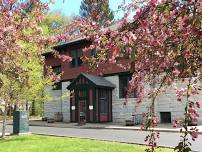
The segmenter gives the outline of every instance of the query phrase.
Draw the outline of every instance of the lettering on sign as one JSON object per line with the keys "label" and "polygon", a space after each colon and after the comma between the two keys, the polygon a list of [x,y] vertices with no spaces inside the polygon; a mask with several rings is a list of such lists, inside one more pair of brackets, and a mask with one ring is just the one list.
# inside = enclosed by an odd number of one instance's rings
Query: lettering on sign
{"label": "lettering on sign", "polygon": [[71,106],[71,110],[75,110],[75,106]]}
{"label": "lettering on sign", "polygon": [[89,110],[93,110],[93,105],[89,105]]}

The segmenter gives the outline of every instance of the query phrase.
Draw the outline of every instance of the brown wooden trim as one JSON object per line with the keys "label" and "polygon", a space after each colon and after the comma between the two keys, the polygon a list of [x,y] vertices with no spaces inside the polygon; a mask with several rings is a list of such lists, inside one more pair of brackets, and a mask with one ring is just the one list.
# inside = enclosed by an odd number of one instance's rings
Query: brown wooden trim
{"label": "brown wooden trim", "polygon": [[[75,122],[76,122],[76,116],[75,118],[76,114],[76,109],[75,110],[72,110],[72,121]],[[73,95],[72,100],[72,106],[75,106],[75,108],[76,108],[75,104],[75,95]],[[72,108],[71,106],[70,108]]]}
{"label": "brown wooden trim", "polygon": [[99,122],[99,89],[96,88],[96,122]]}
{"label": "brown wooden trim", "polygon": [[[117,75],[121,75],[130,74],[130,72],[128,71],[124,72],[121,72],[108,74],[103,74],[102,77],[113,76]],[[60,81],[62,82],[72,81],[77,78],[76,76],[75,78],[71,79],[64,79]]]}
{"label": "brown wooden trim", "polygon": [[[93,106],[94,109],[93,102],[93,90],[91,88],[89,91],[89,107],[90,105]],[[93,122],[93,110],[88,109],[90,110],[89,111],[90,117],[89,115],[90,119],[90,122]]]}
{"label": "brown wooden trim", "polygon": [[112,90],[109,91],[110,96],[109,94],[110,107],[110,115],[109,113],[110,117],[109,121],[112,121],[112,113],[113,115],[112,108]]}

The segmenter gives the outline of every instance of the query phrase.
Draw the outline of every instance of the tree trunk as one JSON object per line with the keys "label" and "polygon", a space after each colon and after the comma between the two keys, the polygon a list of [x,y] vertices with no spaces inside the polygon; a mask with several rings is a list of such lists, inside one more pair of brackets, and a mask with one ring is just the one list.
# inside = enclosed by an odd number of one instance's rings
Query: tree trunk
{"label": "tree trunk", "polygon": [[26,102],[26,111],[29,111],[29,105],[27,101]]}
{"label": "tree trunk", "polygon": [[33,101],[32,104],[32,110],[31,115],[34,116],[35,116],[36,112],[35,111],[35,101]]}
{"label": "tree trunk", "polygon": [[9,105],[9,114],[8,114],[11,119],[12,113],[13,110],[11,105]]}
{"label": "tree trunk", "polygon": [[15,111],[19,110],[17,102],[14,106],[14,111]]}
{"label": "tree trunk", "polygon": [[5,109],[4,108],[3,118],[2,129],[2,133],[1,138],[4,138],[5,137],[6,129],[6,123],[7,109],[7,105],[6,102],[4,107]]}

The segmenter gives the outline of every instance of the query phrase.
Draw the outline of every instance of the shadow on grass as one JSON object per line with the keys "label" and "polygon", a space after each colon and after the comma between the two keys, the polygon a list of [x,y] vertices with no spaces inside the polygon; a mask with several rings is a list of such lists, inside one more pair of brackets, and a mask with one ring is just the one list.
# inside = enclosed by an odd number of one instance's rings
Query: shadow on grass
{"label": "shadow on grass", "polygon": [[[26,140],[26,142],[39,140],[38,138],[33,138],[33,136],[23,135],[9,135],[11,136],[7,136],[4,138],[0,138],[0,144],[3,143],[7,143],[15,141],[16,142],[25,142]],[[40,138],[40,140],[42,140],[46,139],[44,138]]]}

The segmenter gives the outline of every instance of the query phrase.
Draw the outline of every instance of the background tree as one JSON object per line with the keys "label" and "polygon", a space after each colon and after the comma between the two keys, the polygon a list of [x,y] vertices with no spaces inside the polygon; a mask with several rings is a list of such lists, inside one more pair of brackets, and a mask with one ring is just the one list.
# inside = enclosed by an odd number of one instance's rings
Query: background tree
{"label": "background tree", "polygon": [[44,14],[47,10],[47,4],[43,3],[38,0],[24,1],[20,2],[16,0],[12,1],[0,1],[0,21],[1,25],[0,32],[0,41],[1,45],[0,58],[0,99],[1,97],[0,104],[4,104],[4,112],[2,132],[2,138],[5,134],[6,124],[6,117],[8,106],[14,104],[20,107],[26,103],[33,100],[42,101],[47,97],[41,94],[44,87],[52,82],[48,74],[47,77],[43,77],[43,73],[42,68],[43,68],[44,60],[41,55],[44,51],[46,49],[53,44],[61,40],[59,36],[52,36],[48,37],[48,35],[44,33],[41,27],[42,22],[44,18]]}
{"label": "background tree", "polygon": [[48,14],[44,15],[44,20],[42,24],[42,29],[43,27],[44,32],[51,36],[52,35],[60,34],[64,32],[65,31],[65,27],[69,25],[71,23],[72,19],[72,18],[61,14],[61,12],[52,12],[50,13],[46,13]]}
{"label": "background tree", "polygon": [[102,25],[106,23],[108,21],[112,21],[114,19],[114,15],[112,11],[109,7],[109,1],[107,0],[84,0],[81,2],[80,11],[80,15],[83,17],[91,17],[93,21],[98,22]]}

